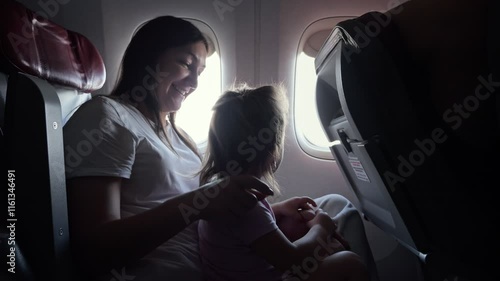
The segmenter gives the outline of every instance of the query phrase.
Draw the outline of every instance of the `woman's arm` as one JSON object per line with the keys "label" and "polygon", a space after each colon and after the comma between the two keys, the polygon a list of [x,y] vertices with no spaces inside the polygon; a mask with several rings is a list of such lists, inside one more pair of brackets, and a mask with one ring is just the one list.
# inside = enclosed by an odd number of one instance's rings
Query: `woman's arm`
{"label": "woman's arm", "polygon": [[[113,269],[119,269],[139,259],[178,233],[191,223],[200,218],[207,218],[227,214],[237,215],[253,207],[257,201],[256,196],[246,190],[253,188],[266,195],[273,194],[267,186],[256,178],[246,176],[240,176],[231,178],[216,186],[205,186],[197,190],[183,194],[168,200],[159,206],[137,215],[121,219],[120,212],[120,200],[121,178],[113,177],[83,177],[67,180],[67,187],[69,216],[73,256],[79,265],[92,274],[106,273]],[[212,194],[206,207],[198,210],[194,203],[202,194]],[[192,210],[187,217],[181,206]]]}
{"label": "woman's arm", "polygon": [[69,217],[74,258],[87,270],[94,273],[103,273],[114,269],[118,270],[129,263],[137,260],[179,232],[187,226],[177,206],[184,202],[189,202],[192,197],[192,193],[187,193],[167,201],[158,207],[128,218],[120,218],[120,198],[121,178],[111,177],[82,177],[68,180],[68,195]]}

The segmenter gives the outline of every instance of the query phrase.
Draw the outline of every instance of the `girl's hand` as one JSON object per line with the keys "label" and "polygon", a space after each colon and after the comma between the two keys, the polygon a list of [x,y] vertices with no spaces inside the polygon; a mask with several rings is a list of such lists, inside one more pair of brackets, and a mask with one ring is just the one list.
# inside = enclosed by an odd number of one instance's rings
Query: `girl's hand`
{"label": "girl's hand", "polygon": [[[292,242],[302,237],[309,231],[309,228],[305,222],[315,216],[313,209],[316,204],[312,198],[306,197],[292,197],[292,198],[276,203],[272,205],[273,213],[275,214],[277,225],[286,237]],[[310,215],[311,211],[313,215]]]}
{"label": "girl's hand", "polygon": [[317,224],[321,225],[329,234],[331,238],[331,243],[333,243],[337,246],[333,246],[339,251],[344,250],[351,250],[347,240],[337,232],[337,225],[329,215],[321,209],[317,209],[315,213],[315,217],[307,222],[308,226],[311,227]]}
{"label": "girl's hand", "polygon": [[302,221],[303,219],[299,212],[303,210],[313,210],[317,206],[315,201],[312,198],[304,196],[305,197],[293,197],[289,199],[273,204],[272,207],[274,213],[278,221],[279,221],[282,216],[291,216],[294,220],[298,221]]}
{"label": "girl's hand", "polygon": [[320,225],[326,230],[328,234],[332,235],[335,231],[337,227],[332,218],[326,212],[321,209],[318,208],[315,212],[314,217],[310,220],[307,223],[308,227],[310,228],[314,226],[315,225]]}
{"label": "girl's hand", "polygon": [[297,220],[295,216],[282,216],[280,220],[276,222],[278,226],[285,236],[292,242],[293,242],[302,237],[309,231],[309,227],[306,222],[315,217],[314,211],[310,209],[306,210],[302,210],[298,212],[302,218]]}

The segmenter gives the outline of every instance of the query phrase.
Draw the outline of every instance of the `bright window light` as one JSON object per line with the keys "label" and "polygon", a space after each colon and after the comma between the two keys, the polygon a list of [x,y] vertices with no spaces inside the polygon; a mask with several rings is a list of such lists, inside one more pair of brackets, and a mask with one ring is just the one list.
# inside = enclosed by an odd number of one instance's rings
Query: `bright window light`
{"label": "bright window light", "polygon": [[295,71],[294,114],[294,123],[297,140],[299,145],[304,152],[312,157],[329,160],[334,160],[330,148],[334,143],[329,143],[328,138],[321,124],[317,110],[316,99],[316,87],[317,77],[314,63],[315,57],[322,47],[325,41],[331,35],[332,29],[340,22],[353,18],[353,16],[338,16],[334,17],[329,17],[317,20],[306,27],[298,43]]}
{"label": "bright window light", "polygon": [[295,120],[298,134],[302,134],[308,142],[314,146],[322,148],[327,148],[329,142],[321,126],[317,110],[316,101],[316,75],[314,63],[314,58],[309,56],[302,52],[301,52],[297,58],[296,72],[295,99]]}
{"label": "bright window light", "polygon": [[206,68],[200,76],[198,80],[198,87],[184,102],[177,114],[177,124],[189,134],[198,145],[202,145],[207,140],[210,121],[212,114],[212,108],[218,98],[221,94],[221,69],[220,58],[217,52],[214,52],[211,56],[206,59]]}

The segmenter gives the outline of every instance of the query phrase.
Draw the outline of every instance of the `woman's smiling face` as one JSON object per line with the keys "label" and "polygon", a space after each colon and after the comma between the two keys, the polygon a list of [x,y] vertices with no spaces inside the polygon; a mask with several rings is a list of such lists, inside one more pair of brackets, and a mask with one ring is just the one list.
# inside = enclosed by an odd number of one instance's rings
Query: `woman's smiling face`
{"label": "woman's smiling face", "polygon": [[165,113],[175,112],[179,110],[185,98],[196,89],[198,82],[198,76],[204,71],[207,54],[207,50],[204,42],[201,41],[184,46],[171,48],[165,51],[159,58],[159,68],[162,74],[155,92],[159,103],[160,112]]}

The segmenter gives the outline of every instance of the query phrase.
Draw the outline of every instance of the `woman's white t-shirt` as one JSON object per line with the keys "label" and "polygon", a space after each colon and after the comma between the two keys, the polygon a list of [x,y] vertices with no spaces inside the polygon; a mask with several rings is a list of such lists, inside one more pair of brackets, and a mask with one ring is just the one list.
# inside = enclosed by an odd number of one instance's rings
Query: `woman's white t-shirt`
{"label": "woman's white t-shirt", "polygon": [[[145,118],[134,106],[103,96],[98,96],[81,105],[64,127],[65,166],[67,179],[84,176],[114,176],[123,178],[121,192],[121,216],[126,217],[134,215],[155,207],[168,199],[199,187],[199,180],[195,173],[200,169],[201,161],[181,140],[171,126],[167,126],[166,131],[175,152],[168,148],[152,129],[151,121]],[[113,278],[124,275],[137,280],[202,280],[198,247],[197,223],[193,223],[183,231],[169,240],[145,257],[136,265],[130,268],[118,269],[107,276]]]}

